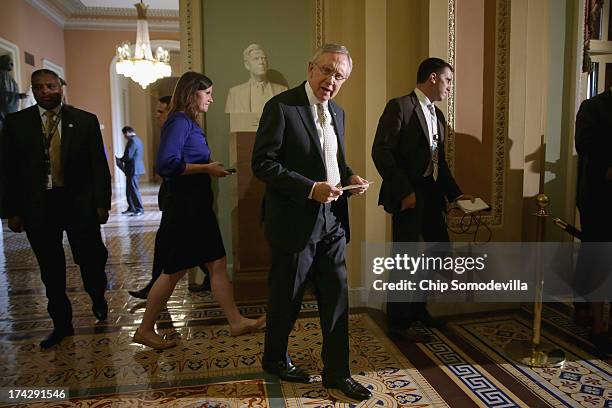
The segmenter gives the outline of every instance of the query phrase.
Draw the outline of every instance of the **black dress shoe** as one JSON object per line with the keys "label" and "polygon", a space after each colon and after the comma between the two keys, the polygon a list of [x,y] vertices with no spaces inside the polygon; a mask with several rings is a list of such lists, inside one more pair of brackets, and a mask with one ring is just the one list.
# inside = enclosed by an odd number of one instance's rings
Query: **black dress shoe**
{"label": "black dress shoe", "polygon": [[126,210],[122,212],[121,213],[121,214],[126,215],[130,215],[134,213],[135,212],[129,209],[127,210]]}
{"label": "black dress shoe", "polygon": [[96,302],[94,302],[92,309],[94,315],[97,319],[97,320],[101,322],[106,320],[108,315],[108,305],[105,299]]}
{"label": "black dress shoe", "polygon": [[144,215],[144,211],[138,211],[134,212],[131,214],[129,215],[132,216],[140,216]]}
{"label": "black dress shoe", "polygon": [[145,300],[149,297],[148,296],[149,291],[145,289],[140,289],[142,290],[128,291],[128,292],[130,295],[136,298]]}
{"label": "black dress shoe", "polygon": [[287,364],[281,361],[274,364],[262,364],[262,368],[266,373],[278,376],[282,380],[290,382],[306,383],[306,384],[310,383],[310,376],[303,369],[298,366],[291,363]]}
{"label": "black dress shoe", "polygon": [[346,378],[339,379],[328,381],[324,380],[322,385],[326,388],[332,388],[340,390],[344,394],[349,398],[355,400],[361,401],[369,399],[373,396],[370,391],[351,377]]}
{"label": "black dress shoe", "polygon": [[73,327],[70,327],[62,329],[54,329],[45,339],[40,342],[40,347],[44,350],[48,349],[61,342],[65,338],[74,335],[74,331]]}

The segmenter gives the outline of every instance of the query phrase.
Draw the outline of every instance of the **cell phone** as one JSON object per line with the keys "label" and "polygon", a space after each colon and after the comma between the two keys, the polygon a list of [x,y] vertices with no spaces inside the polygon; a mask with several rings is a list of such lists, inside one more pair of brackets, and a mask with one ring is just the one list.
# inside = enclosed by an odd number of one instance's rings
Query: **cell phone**
{"label": "cell phone", "polygon": [[226,168],[225,170],[231,173],[236,173],[236,169],[234,168]]}

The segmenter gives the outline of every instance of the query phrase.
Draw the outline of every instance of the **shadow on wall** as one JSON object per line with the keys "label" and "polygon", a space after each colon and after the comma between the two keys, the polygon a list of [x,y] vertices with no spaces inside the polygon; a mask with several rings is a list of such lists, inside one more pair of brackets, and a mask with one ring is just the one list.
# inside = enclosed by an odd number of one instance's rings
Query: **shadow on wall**
{"label": "shadow on wall", "polygon": [[[564,211],[567,200],[575,203],[575,197],[569,197],[565,195],[566,185],[567,166],[560,158],[555,161],[546,161],[546,145],[542,142],[539,148],[535,151],[525,156],[525,170],[526,172],[539,174],[539,186],[538,193],[544,193],[549,197],[550,203],[546,209],[549,216],[546,223],[544,240],[549,241],[566,241],[571,238],[568,234],[557,228],[549,221],[554,217],[564,218]],[[537,210],[536,198],[537,194],[523,197],[524,228],[523,241],[532,241],[536,240],[536,222],[537,218],[533,215]],[[574,220],[565,220],[572,224]],[[539,136],[543,142],[544,135]]]}
{"label": "shadow on wall", "polygon": [[[504,179],[503,206],[503,234],[505,240],[531,242],[536,241],[537,218],[533,215],[537,210],[536,196],[540,192],[546,193],[552,200],[547,210],[551,215],[563,218],[564,210],[567,200],[573,201],[575,197],[566,197],[566,164],[559,160],[546,162],[545,147],[543,142],[537,150],[524,156],[523,167],[518,169],[510,169],[510,160],[513,143],[511,139],[506,139],[504,156],[503,175]],[[459,186],[465,193],[480,197],[488,203],[494,206],[495,158],[493,143],[488,146],[473,135],[461,133],[455,133],[455,178]],[[563,241],[568,239],[567,234],[546,221],[546,241]],[[537,193],[525,195],[525,174],[537,174],[539,178]]]}
{"label": "shadow on wall", "polygon": [[276,70],[272,69],[268,69],[267,74],[267,75],[269,82],[283,85],[289,88],[289,85],[287,80],[283,74]]}
{"label": "shadow on wall", "polygon": [[455,178],[460,188],[467,194],[471,194],[482,199],[491,205],[493,200],[492,191],[492,186],[494,178],[494,167],[492,147],[491,143],[479,140],[476,136],[463,133],[454,133],[455,143]]}

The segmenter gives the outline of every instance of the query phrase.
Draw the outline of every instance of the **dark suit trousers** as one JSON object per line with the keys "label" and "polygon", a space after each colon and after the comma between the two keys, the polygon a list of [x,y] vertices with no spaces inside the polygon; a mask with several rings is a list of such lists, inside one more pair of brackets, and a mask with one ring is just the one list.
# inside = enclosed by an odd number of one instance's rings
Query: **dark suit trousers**
{"label": "dark suit trousers", "polygon": [[95,211],[86,219],[74,216],[73,209],[69,206],[65,191],[61,188],[46,191],[46,203],[43,218],[38,222],[26,223],[26,233],[31,246],[39,264],[42,280],[45,286],[48,303],[47,309],[55,327],[61,329],[70,327],[72,323],[72,311],[69,299],[66,294],[66,270],[65,255],[63,247],[63,231],[66,231],[75,263],[79,265],[84,287],[94,303],[103,299],[107,283],[105,269],[108,253],[100,235],[100,228]]}
{"label": "dark suit trousers", "polygon": [[[392,215],[392,233],[394,242],[418,242],[421,238],[427,242],[449,242],[449,237],[443,214],[444,197],[442,191],[432,177],[427,177],[424,183],[415,187],[416,199],[416,204],[415,208],[404,210]],[[411,302],[387,302],[387,311],[389,328],[398,329],[406,329],[418,318],[419,314],[425,312],[426,308],[425,299],[416,299]],[[398,281],[404,277],[392,275],[390,279]]]}
{"label": "dark suit trousers", "polygon": [[344,231],[337,220],[329,211],[330,204],[322,206],[311,236],[305,248],[299,252],[288,252],[272,247],[272,262],[268,282],[269,288],[267,318],[267,326],[265,338],[264,354],[262,359],[263,365],[274,365],[278,362],[288,360],[288,338],[299,313],[306,283],[309,279],[313,282],[318,303],[323,338],[322,359],[324,364],[323,377],[328,380],[349,377],[348,305],[347,275],[345,261],[346,240]]}
{"label": "dark suit trousers", "polygon": [[[573,285],[577,298],[582,301],[584,297],[599,289],[597,293],[601,293],[602,284],[608,279],[610,271],[610,250],[612,239],[612,219],[609,215],[609,204],[612,200],[605,200],[605,192],[602,192],[602,197],[597,197],[593,205],[580,205],[580,221],[582,233],[582,241],[576,266],[575,280]],[[591,304],[575,302],[574,304],[577,310],[587,310]]]}
{"label": "dark suit trousers", "polygon": [[142,202],[141,195],[139,189],[139,175],[134,175],[130,176],[126,176],[126,194],[128,205],[128,210],[134,212],[143,212],[144,208]]}

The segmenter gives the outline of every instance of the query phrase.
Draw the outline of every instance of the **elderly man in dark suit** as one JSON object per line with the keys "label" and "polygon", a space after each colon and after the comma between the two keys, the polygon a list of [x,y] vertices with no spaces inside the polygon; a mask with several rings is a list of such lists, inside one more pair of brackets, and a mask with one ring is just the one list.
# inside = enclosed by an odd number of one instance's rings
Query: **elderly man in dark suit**
{"label": "elderly man in dark suit", "polygon": [[[449,237],[443,215],[446,209],[446,201],[451,202],[461,198],[473,198],[462,194],[449,169],[444,153],[445,119],[443,114],[433,103],[445,99],[449,94],[454,71],[449,64],[438,58],[428,58],[419,65],[417,76],[417,87],[409,94],[389,101],[380,119],[372,149],[372,157],[376,167],[383,179],[379,201],[386,211],[392,214],[392,233],[394,242],[416,242],[422,237],[426,242],[449,242]],[[425,301],[402,302],[388,301],[387,308],[390,334],[407,340],[419,342],[427,341],[427,337],[409,330],[414,322],[419,321],[427,325],[440,325],[427,312]]]}
{"label": "elderly man in dark suit", "polygon": [[126,176],[126,196],[129,208],[121,213],[132,216],[139,216],[144,214],[144,209],[141,196],[139,189],[139,180],[141,175],[145,174],[145,168],[143,159],[144,149],[143,144],[133,128],[129,126],[123,127],[122,132],[127,141],[123,156],[117,159],[117,163]]}
{"label": "elderly man in dark suit", "polygon": [[[608,214],[612,203],[612,90],[610,89],[592,98],[583,101],[576,116],[575,144],[578,155],[578,176],[577,205],[580,211],[580,222],[583,235],[582,239],[586,244],[582,245],[577,264],[577,278],[575,287],[579,295],[584,295],[605,281],[610,273],[609,254],[600,253],[612,241],[612,217]],[[612,342],[607,334],[603,300],[590,303],[575,303],[577,314],[584,319],[590,312],[592,316],[591,338],[598,352],[608,358],[612,353]]]}
{"label": "elderly man in dark suit", "polygon": [[62,237],[65,229],[76,262],[79,266],[85,289],[91,298],[95,317],[101,321],[107,319],[108,307],[104,295],[107,281],[105,270],[108,253],[101,237],[100,224],[106,223],[111,202],[111,183],[99,123],[95,115],[62,103],[62,89],[58,75],[53,71],[43,69],[33,72],[31,80],[36,105],[8,116],[2,136],[2,182],[5,193],[2,199],[2,206],[10,229],[15,232],[25,232],[38,261],[48,300],[47,308],[54,325],[53,332],[39,344],[44,350],[59,343],[63,338],[73,335],[71,304],[66,294],[66,268]]}
{"label": "elderly man in dark suit", "polygon": [[[345,248],[349,233],[347,195],[362,194],[367,188],[367,181],[354,174],[346,163],[344,151],[344,111],[332,100],[351,73],[352,62],[347,49],[342,45],[328,44],[318,50],[308,65],[308,80],[297,87],[279,94],[266,103],[257,133],[252,159],[252,169],[256,177],[266,184],[263,208],[263,219],[266,237],[271,245],[272,260],[270,269],[266,335],[262,364],[265,371],[287,381],[309,382],[308,374],[292,362],[288,355],[288,338],[299,312],[306,282],[309,278],[314,284],[318,302],[323,339],[323,385],[328,388],[337,388],[350,398],[364,400],[371,397],[370,392],[350,376],[349,363],[347,282],[345,260]],[[344,193],[339,185],[361,185]]]}

